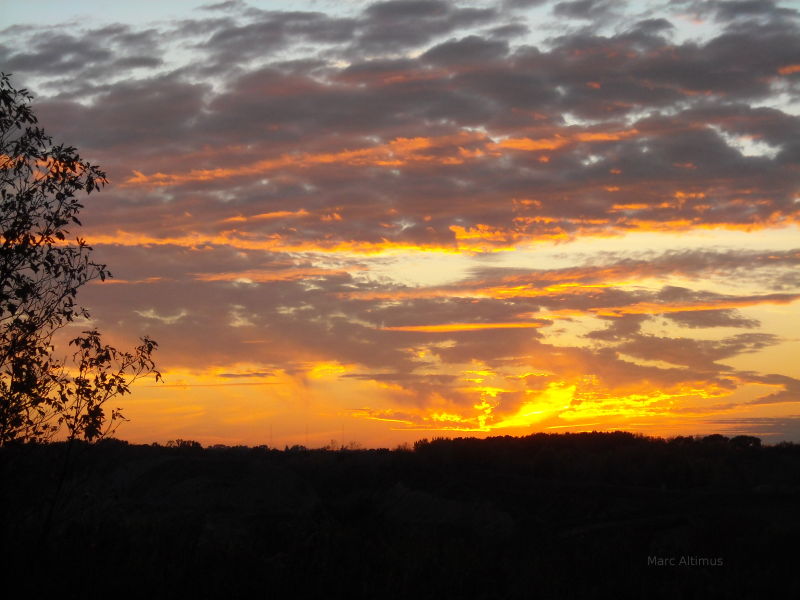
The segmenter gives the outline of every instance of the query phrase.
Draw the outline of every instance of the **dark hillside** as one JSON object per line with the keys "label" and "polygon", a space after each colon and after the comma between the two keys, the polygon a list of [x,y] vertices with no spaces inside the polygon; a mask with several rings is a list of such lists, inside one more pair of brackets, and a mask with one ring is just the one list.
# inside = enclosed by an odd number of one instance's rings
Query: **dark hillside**
{"label": "dark hillside", "polygon": [[771,597],[800,583],[795,561],[800,524],[800,445],[761,446],[757,438],[679,438],[667,441],[618,432],[421,441],[411,450],[327,450],[201,447],[186,441],[173,447],[132,445],[111,440],[94,445],[74,444],[64,470],[65,444],[0,448],[2,565],[14,579],[26,579],[44,594],[83,599],[133,595],[144,598],[537,598],[595,597],[603,590],[624,597]]}

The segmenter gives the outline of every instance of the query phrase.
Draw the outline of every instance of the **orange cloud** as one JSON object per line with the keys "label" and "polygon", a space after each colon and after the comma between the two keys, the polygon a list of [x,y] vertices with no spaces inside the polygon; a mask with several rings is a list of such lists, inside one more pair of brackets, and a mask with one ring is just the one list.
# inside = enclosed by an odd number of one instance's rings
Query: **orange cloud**
{"label": "orange cloud", "polygon": [[524,322],[475,323],[457,323],[426,325],[395,326],[389,327],[383,327],[382,330],[388,331],[423,332],[440,333],[496,329],[538,328],[543,326],[547,323],[526,321]]}
{"label": "orange cloud", "polygon": [[90,285],[133,285],[155,283],[166,281],[163,277],[154,276],[142,279],[134,280],[118,279],[109,277],[104,280],[99,280],[99,279],[89,282]]}
{"label": "orange cloud", "polygon": [[490,145],[493,149],[498,148],[530,151],[549,150],[555,150],[570,143],[581,142],[610,141],[616,141],[639,135],[638,129],[630,129],[625,131],[609,132],[588,131],[582,132],[572,132],[568,131],[563,134],[557,134],[553,137],[533,139],[527,137],[521,138],[509,138]]}
{"label": "orange cloud", "polygon": [[399,252],[427,252],[458,254],[465,250],[455,245],[435,244],[415,244],[384,239],[376,242],[346,240],[329,242],[310,240],[289,240],[278,234],[267,235],[233,231],[211,234],[192,232],[185,235],[160,237],[118,230],[113,234],[89,234],[85,237],[90,245],[149,246],[159,246],[172,245],[190,248],[197,248],[207,246],[225,246],[245,250],[260,250],[280,252],[307,252],[373,255],[389,254]]}
{"label": "orange cloud", "polygon": [[[560,133],[548,138],[510,138],[494,143],[484,134],[476,132],[461,132],[455,135],[432,137],[398,138],[383,144],[352,150],[347,149],[336,152],[289,154],[240,166],[190,170],[182,173],[167,173],[157,172],[149,175],[135,169],[133,175],[123,182],[123,186],[161,187],[193,182],[199,182],[258,175],[281,169],[294,168],[306,168],[318,165],[338,164],[356,167],[387,167],[394,168],[411,164],[454,165],[481,158],[488,155],[499,156],[499,150],[505,149],[530,151],[555,150],[570,143],[581,142],[614,141],[638,135],[636,128],[614,132],[589,131]],[[466,144],[482,144],[482,148],[465,148]]]}
{"label": "orange cloud", "polygon": [[[623,306],[587,308],[579,310],[575,309],[567,309],[552,311],[545,313],[535,313],[536,318],[548,318],[562,316],[577,316],[589,313],[597,316],[614,317],[639,314],[661,314],[677,312],[689,312],[732,309],[767,304],[791,304],[800,299],[800,294],[753,296],[743,298],[727,299],[716,301],[707,301],[669,304],[654,302],[641,302]],[[534,313],[529,314],[525,313],[519,316],[533,316]]]}
{"label": "orange cloud", "polygon": [[[627,217],[620,217],[616,222],[613,231],[595,232],[595,235],[612,234],[616,230],[623,228],[627,231],[665,233],[675,233],[691,230],[724,230],[749,232],[778,227],[798,222],[797,217],[793,215],[785,215],[777,211],[759,221],[745,222],[702,222],[699,217],[667,220],[647,219],[639,219]],[[583,231],[582,235],[593,235],[591,231],[587,232]],[[665,208],[663,203],[653,208]],[[705,209],[705,205],[700,205],[700,212]]]}
{"label": "orange cloud", "polygon": [[778,69],[778,73],[782,75],[787,75],[795,73],[800,72],[800,64],[793,64],[782,67]]}
{"label": "orange cloud", "polygon": [[[701,401],[726,395],[730,391],[711,384],[705,386],[690,382],[662,389],[657,388],[628,390],[607,387],[599,383],[595,376],[551,380],[542,390],[519,389],[515,399],[508,403],[499,399],[500,394],[514,392],[508,389],[489,386],[475,386],[461,389],[465,392],[475,396],[476,400],[468,407],[456,405],[435,394],[421,407],[405,409],[402,413],[392,409],[373,410],[365,408],[350,412],[354,417],[392,422],[401,425],[400,430],[423,431],[488,432],[500,430],[521,431],[582,427],[590,425],[612,427],[617,423],[631,423],[630,419],[656,418],[661,422],[671,419],[685,420],[686,404],[697,406],[694,415],[715,414],[714,410],[702,409]],[[488,372],[488,376],[497,376],[495,372]]]}
{"label": "orange cloud", "polygon": [[574,139],[581,142],[600,141],[616,141],[633,137],[639,134],[639,131],[634,128],[627,130],[615,132],[583,132],[575,135]]}
{"label": "orange cloud", "polygon": [[568,139],[559,135],[549,138],[542,138],[538,139],[524,138],[509,138],[493,145],[494,148],[508,149],[529,151],[550,150],[554,150],[562,147],[568,143]]}
{"label": "orange cloud", "polygon": [[553,295],[578,294],[595,291],[599,288],[608,288],[620,284],[608,283],[585,284],[571,283],[556,284],[539,287],[532,283],[515,285],[498,285],[482,287],[468,287],[420,288],[384,291],[352,292],[344,292],[342,296],[363,300],[386,300],[440,298],[481,298],[498,299],[544,297]]}
{"label": "orange cloud", "polygon": [[239,215],[227,218],[222,220],[223,223],[238,223],[251,221],[255,221],[279,219],[308,216],[310,213],[304,209],[301,209],[297,211],[276,211],[247,216],[243,216]]}
{"label": "orange cloud", "polygon": [[[123,185],[130,186],[161,187],[193,182],[209,181],[261,174],[280,169],[291,168],[305,168],[318,165],[340,164],[358,167],[376,166],[393,168],[412,163],[445,164],[462,164],[470,155],[458,151],[464,144],[485,140],[485,134],[463,132],[456,135],[433,138],[420,137],[412,138],[397,138],[387,143],[365,148],[326,153],[317,153],[289,154],[236,167],[205,169],[194,169],[188,172],[168,174],[160,172],[148,175],[135,170],[133,176],[125,180]],[[452,145],[457,150],[452,154],[442,153],[438,150]],[[437,150],[436,154],[425,154],[423,150]]]}

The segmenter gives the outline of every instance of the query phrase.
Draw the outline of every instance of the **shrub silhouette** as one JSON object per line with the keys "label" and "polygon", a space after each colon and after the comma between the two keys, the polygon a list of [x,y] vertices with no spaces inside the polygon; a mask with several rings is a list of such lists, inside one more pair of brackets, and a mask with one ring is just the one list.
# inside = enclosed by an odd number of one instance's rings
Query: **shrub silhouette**
{"label": "shrub silhouette", "polygon": [[[70,491],[40,561],[30,561],[31,541],[47,503],[47,484],[62,444],[0,447],[0,478],[16,485],[0,487],[0,560],[9,573],[31,581],[46,563],[50,575],[37,591],[66,598],[103,598],[124,578],[127,593],[150,598],[350,597],[356,598],[532,598],[629,597],[774,597],[798,583],[795,549],[800,523],[796,507],[800,492],[800,446],[793,444],[741,448],[732,440],[707,443],[702,438],[658,439],[617,432],[428,440],[417,444],[415,450],[339,450],[177,446],[141,446],[108,440],[96,445],[75,441],[75,466],[64,486]],[[719,559],[722,565],[673,568],[647,566],[650,557]]]}
{"label": "shrub silhouette", "polygon": [[75,302],[78,289],[93,279],[104,280],[111,275],[104,265],[92,261],[91,248],[80,236],[69,242],[70,228],[81,225],[78,215],[82,206],[77,197],[80,192],[93,193],[108,183],[104,171],[81,159],[74,147],[56,144],[39,126],[30,105],[32,97],[25,89],[15,90],[8,75],[0,73],[0,446],[13,441],[45,441],[62,431],[70,439],[94,440],[110,433],[122,417],[118,408],[108,413],[105,404],[113,397],[128,393],[133,379],[150,373],[160,378],[151,356],[158,344],[146,336],[132,352],[123,352],[103,343],[97,330],[85,331],[69,343],[74,351],[70,359],[59,358],[52,343],[55,332],[79,318],[89,319],[89,312]]}

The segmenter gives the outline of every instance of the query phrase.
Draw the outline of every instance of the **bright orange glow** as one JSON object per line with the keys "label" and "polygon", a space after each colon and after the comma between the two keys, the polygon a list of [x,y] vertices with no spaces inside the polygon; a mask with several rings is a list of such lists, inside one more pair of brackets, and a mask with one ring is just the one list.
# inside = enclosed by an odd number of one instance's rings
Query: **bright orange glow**
{"label": "bright orange glow", "polygon": [[9,155],[8,154],[0,153],[0,169],[7,170],[13,169],[17,165],[21,164],[25,162],[25,158],[22,156],[18,156],[16,159]]}
{"label": "bright orange glow", "polygon": [[612,205],[611,210],[613,212],[625,211],[636,210],[634,211],[642,210],[646,210],[652,208],[652,206],[648,204],[638,203],[631,203],[627,204],[616,204]]}
{"label": "bright orange glow", "polygon": [[223,232],[218,234],[206,234],[194,232],[185,235],[160,237],[123,231],[118,231],[114,234],[88,234],[87,241],[93,245],[104,244],[126,246],[164,246],[171,245],[195,249],[210,246],[228,246],[232,248],[247,250],[262,250],[280,252],[305,252],[336,253],[362,255],[376,255],[406,252],[441,253],[460,254],[466,250],[457,246],[439,245],[434,244],[426,245],[392,241],[385,239],[379,242],[353,241],[338,240],[329,242],[310,240],[289,241],[279,234],[265,235],[234,231]]}
{"label": "bright orange glow", "polygon": [[353,370],[353,366],[330,361],[325,361],[312,364],[308,370],[308,376],[314,379],[319,379],[337,377],[348,372]]}
{"label": "bright orange glow", "polygon": [[[416,441],[424,430],[482,437],[589,428],[696,434],[715,418],[721,433],[783,430],[800,439],[800,277],[800,198],[789,133],[800,120],[790,103],[800,80],[800,59],[773,51],[796,24],[787,12],[781,29],[759,26],[768,13],[741,9],[729,23],[709,9],[707,25],[693,31],[672,2],[657,3],[678,28],[676,36],[660,35],[661,15],[646,2],[613,3],[602,23],[561,20],[561,7],[505,12],[486,2],[452,2],[407,21],[432,30],[379,48],[369,39],[380,10],[369,2],[305,2],[332,9],[306,18],[276,11],[197,12],[165,62],[108,60],[113,77],[83,97],[61,69],[38,69],[37,28],[7,29],[12,57],[29,62],[43,118],[80,145],[110,173],[114,184],[99,196],[68,186],[40,186],[48,173],[90,175],[58,162],[25,157],[15,133],[0,160],[13,215],[0,214],[0,245],[18,244],[23,262],[47,249],[19,231],[67,227],[58,249],[87,243],[120,279],[90,280],[78,304],[87,306],[54,335],[56,355],[72,356],[68,340],[95,326],[114,347],[133,348],[140,334],[159,340],[157,362],[167,384],[137,381],[136,394],[120,399],[130,418],[120,435],[141,442],[182,438],[214,443],[322,446],[335,438],[377,448]],[[232,22],[240,28],[284,27],[280,51],[256,56],[245,38],[224,43]],[[22,262],[20,282],[37,289],[64,282],[75,254],[39,270]],[[23,292],[0,313],[0,323],[30,320],[31,295]],[[80,200],[83,224],[49,214],[66,196]],[[738,67],[742,76],[690,84],[699,63],[712,72]],[[197,53],[232,66],[225,72],[193,68]],[[631,35],[644,5],[653,22]],[[730,44],[730,24],[753,44]],[[540,16],[550,33],[526,35]],[[20,208],[30,199],[36,206],[33,220]],[[159,120],[143,108],[163,102]],[[42,149],[41,157],[71,155]],[[117,59],[127,49],[112,42]]]}
{"label": "bright orange glow", "polygon": [[640,219],[627,218],[619,223],[628,226],[628,231],[675,233],[692,230],[725,230],[750,232],[787,225],[795,221],[796,217],[790,215],[786,216],[777,211],[759,221],[739,223],[710,223],[701,221],[698,217],[691,219],[676,219],[670,220]]}
{"label": "bright orange glow", "polygon": [[530,151],[549,150],[555,150],[564,146],[570,141],[566,138],[561,136],[556,136],[552,138],[531,139],[529,138],[510,138],[495,144],[495,148]]}
{"label": "bright orange glow", "polygon": [[[528,390],[523,401],[514,407],[503,407],[498,399],[499,395],[512,390],[490,386],[476,386],[463,389],[479,398],[470,409],[451,405],[445,409],[431,407],[406,411],[401,419],[393,410],[374,411],[361,410],[351,413],[357,417],[394,422],[402,425],[401,431],[421,431],[488,432],[499,430],[511,430],[518,433],[534,430],[584,427],[602,425],[610,422],[596,419],[615,419],[611,422],[629,422],[633,419],[648,418],[679,422],[680,417],[674,412],[677,407],[723,396],[728,392],[713,385],[702,387],[680,385],[670,389],[655,389],[645,392],[633,392],[624,390],[596,389],[596,383],[587,388],[581,382],[553,381],[540,391]],[[707,409],[698,408],[695,412],[699,415],[713,414]],[[582,380],[595,381],[593,377],[586,377]],[[441,404],[441,399],[431,405]],[[493,377],[498,374],[489,372]]]}
{"label": "bright orange glow", "polygon": [[89,282],[89,285],[132,285],[156,283],[166,281],[166,279],[162,277],[150,277],[136,280],[131,280],[112,278],[107,278],[103,281],[98,279]]}
{"label": "bright orange glow", "polygon": [[559,384],[550,384],[543,392],[537,395],[536,399],[522,404],[514,414],[490,425],[489,429],[500,429],[520,427],[529,427],[558,412],[568,409],[576,390],[576,386],[566,386]]}
{"label": "bright orange glow", "polygon": [[227,218],[221,221],[225,223],[238,223],[242,222],[266,220],[283,219],[297,217],[304,217],[309,215],[308,211],[302,209],[298,211],[277,211],[253,215],[245,217],[240,215]]}
{"label": "bright orange glow", "polygon": [[581,142],[602,141],[616,141],[633,137],[639,134],[639,131],[635,129],[626,130],[617,132],[586,132],[578,133],[575,137],[576,140]]}
{"label": "bright orange glow", "polygon": [[[650,434],[676,427],[690,427],[688,419],[714,416],[715,410],[707,401],[727,396],[731,390],[708,382],[686,382],[667,387],[645,382],[612,387],[597,377],[585,375],[589,364],[573,364],[566,358],[559,377],[550,371],[501,371],[478,364],[459,371],[459,380],[465,384],[452,389],[465,398],[456,402],[437,392],[417,404],[411,391],[397,384],[371,380],[357,366],[333,361],[311,361],[296,365],[294,374],[253,364],[236,364],[200,372],[173,369],[165,372],[166,385],[138,384],[136,396],[125,401],[126,414],[134,420],[125,426],[127,438],[135,440],[175,439],[175,428],[185,431],[214,422],[218,434],[206,443],[232,443],[231,432],[249,432],[251,443],[273,443],[271,436],[274,424],[277,443],[327,444],[346,416],[348,435],[358,440],[374,425],[390,426],[397,440],[414,441],[421,431],[453,432],[457,434],[503,432],[517,434],[560,429],[579,430],[584,427],[630,429],[634,424],[647,422]],[[548,381],[542,389],[525,389],[529,377]],[[360,372],[366,379],[345,377]],[[224,397],[225,412],[220,415],[219,406]],[[374,407],[353,408],[353,402]]]}
{"label": "bright orange glow", "polygon": [[389,327],[383,327],[382,330],[387,331],[421,332],[442,333],[465,331],[470,331],[492,329],[504,329],[537,328],[541,327],[545,324],[534,322],[504,322],[500,323],[457,323],[430,325],[397,326]]}
{"label": "bright orange glow", "polygon": [[[343,294],[348,297],[363,299],[394,299],[450,297],[467,298],[491,298],[495,299],[558,296],[569,294],[579,295],[585,293],[591,293],[599,289],[615,287],[622,285],[635,274],[629,270],[621,269],[603,269],[593,273],[589,271],[577,270],[567,273],[550,273],[538,276],[531,274],[528,278],[530,282],[518,283],[512,278],[506,278],[501,284],[486,286],[479,282],[472,282],[468,285],[457,287],[431,288],[416,288],[408,290],[398,290],[383,292],[351,292]],[[569,281],[573,279],[599,279],[608,277],[609,283],[584,283]],[[562,283],[539,286],[536,282],[540,280],[560,280],[566,280]]]}
{"label": "bright orange glow", "polygon": [[782,67],[778,69],[779,74],[784,75],[789,75],[795,73],[800,72],[800,64],[793,64]]}
{"label": "bright orange glow", "polygon": [[[158,237],[146,234],[118,230],[114,234],[90,233],[85,236],[89,245],[148,246],[177,246],[194,249],[210,246],[228,246],[232,248],[246,250],[262,250],[280,252],[302,252],[335,253],[359,255],[376,255],[406,253],[429,253],[466,254],[496,252],[508,252],[520,247],[550,241],[567,241],[571,236],[555,227],[552,232],[536,233],[505,232],[482,225],[469,229],[453,226],[456,239],[453,243],[441,243],[417,244],[386,239],[376,242],[348,240],[292,240],[279,233],[266,234],[232,230],[215,233],[190,232],[184,235]],[[556,223],[557,219],[543,218],[524,218],[529,223]],[[614,235],[613,231],[590,230],[582,233],[604,237]],[[607,220],[597,220],[597,225],[606,224]],[[758,229],[758,226],[747,226],[748,229]],[[503,244],[504,235],[509,239]]]}
{"label": "bright orange glow", "polygon": [[459,423],[465,420],[459,415],[442,412],[440,413],[434,413],[430,415],[431,420],[438,422],[452,422]]}
{"label": "bright orange glow", "polygon": [[680,200],[701,198],[705,198],[706,194],[702,192],[689,192],[677,191],[674,193],[674,197]]}
{"label": "bright orange glow", "polygon": [[526,137],[522,138],[509,138],[490,145],[491,149],[508,149],[530,151],[555,150],[574,142],[584,142],[617,141],[638,135],[640,133],[635,129],[614,132],[605,132],[589,131],[563,134],[559,133],[551,137],[534,139]]}
{"label": "bright orange glow", "polygon": [[[36,182],[50,175],[62,173],[69,173],[75,175],[80,175],[84,170],[83,164],[78,163],[68,166],[67,163],[48,157],[47,160],[36,159],[34,163],[38,169],[32,171],[32,176]],[[26,163],[28,159],[24,156],[13,157],[7,154],[0,153],[0,170],[11,170],[20,167]]]}
{"label": "bright orange glow", "polygon": [[454,225],[449,228],[455,235],[456,239],[460,241],[467,240],[475,240],[490,241],[507,242],[519,237],[518,233],[512,231],[494,228],[483,224],[478,224],[473,227],[468,229],[460,226]]}
{"label": "bright orange glow", "polygon": [[[527,390],[525,399],[510,413],[502,415],[498,413],[501,407],[498,395],[512,391],[501,387],[482,385],[464,388],[468,392],[477,395],[478,399],[472,407],[472,411],[451,408],[446,410],[436,409],[417,411],[407,414],[405,420],[412,430],[432,430],[474,432],[510,429],[519,430],[528,429],[556,419],[571,421],[583,417],[584,423],[557,425],[551,427],[583,427],[587,418],[610,415],[627,418],[668,414],[677,399],[693,397],[700,398],[716,397],[714,393],[701,389],[679,387],[671,391],[656,390],[651,393],[625,393],[612,395],[610,390],[600,395],[595,392],[579,390],[579,383],[562,382],[550,382],[542,391]],[[499,375],[490,370],[466,372],[491,378]],[[384,412],[380,418],[392,417],[391,413]],[[612,405],[613,409],[606,413],[604,409]],[[470,377],[465,381],[474,381]]]}
{"label": "bright orange glow", "polygon": [[[112,235],[90,233],[86,236],[89,243],[129,246],[172,245],[193,248],[208,246],[228,246],[239,249],[285,252],[308,252],[376,255],[409,252],[462,254],[493,252],[504,252],[546,241],[568,240],[578,235],[603,237],[619,233],[619,227],[624,225],[626,231],[653,232],[676,232],[694,229],[722,229],[752,231],[780,225],[785,218],[776,212],[765,220],[753,223],[704,223],[688,219],[666,220],[624,218],[614,225],[606,219],[563,219],[564,222],[575,222],[577,229],[568,234],[557,225],[560,220],[549,217],[518,217],[513,221],[526,225],[550,227],[549,231],[520,231],[516,229],[500,229],[481,224],[468,228],[454,225],[450,227],[455,239],[453,243],[416,244],[385,239],[377,242],[336,240],[292,240],[281,234],[265,234],[234,230],[211,234],[194,232],[179,236],[156,237],[151,235],[120,231]],[[629,210],[632,205],[615,205],[616,210]]]}

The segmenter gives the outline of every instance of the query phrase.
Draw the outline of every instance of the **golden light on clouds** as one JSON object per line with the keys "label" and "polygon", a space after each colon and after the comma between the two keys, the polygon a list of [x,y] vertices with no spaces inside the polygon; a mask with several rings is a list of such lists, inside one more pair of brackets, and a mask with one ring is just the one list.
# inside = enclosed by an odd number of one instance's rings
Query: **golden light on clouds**
{"label": "golden light on clouds", "polygon": [[[241,177],[250,177],[284,169],[305,168],[326,165],[338,165],[357,168],[370,167],[394,168],[421,165],[458,165],[468,160],[480,159],[490,156],[501,158],[503,150],[521,150],[528,151],[555,150],[574,143],[601,142],[615,141],[635,136],[639,133],[636,129],[614,132],[590,131],[571,131],[565,135],[560,133],[548,138],[509,138],[496,143],[483,133],[462,132],[454,136],[404,138],[399,137],[385,143],[359,149],[343,149],[335,152],[309,153],[282,156],[239,166],[196,169],[181,173],[166,173],[158,172],[148,175],[136,170],[122,183],[126,186],[139,186],[160,187]],[[478,148],[466,146],[478,144]]]}
{"label": "golden light on clouds", "polygon": [[428,325],[420,325],[392,326],[382,327],[382,330],[387,331],[424,332],[429,333],[447,333],[465,331],[473,331],[499,329],[521,329],[542,327],[544,323],[538,322],[503,322],[499,323],[452,323]]}
{"label": "golden light on clouds", "polygon": [[[472,5],[443,2],[434,17],[412,2],[403,6],[408,22],[377,37],[374,5],[356,6],[343,21],[340,7],[320,7],[289,36],[285,11],[238,10],[230,20],[199,12],[152,27],[129,23],[126,35],[108,29],[104,52],[73,57],[54,72],[49,55],[74,53],[47,30],[7,28],[2,45],[35,91],[44,127],[108,170],[111,184],[89,198],[71,234],[83,237],[116,277],[82,289],[93,320],[65,328],[97,327],[122,347],[144,333],[157,340],[166,386],[137,388],[124,402],[131,419],[119,432],[138,441],[194,438],[206,443],[328,444],[333,437],[377,447],[413,441],[423,435],[491,435],[599,428],[665,433],[751,432],[762,426],[778,437],[800,439],[800,374],[793,358],[800,338],[800,268],[797,140],[798,18],[767,3],[728,22],[721,4],[699,28],[690,27],[681,7],[664,4],[644,22],[635,3],[594,3],[603,16],[588,23],[550,5],[487,7],[479,27],[464,20]],[[151,35],[153,53],[129,68],[130,38]],[[87,31],[73,31],[74,43],[97,44]],[[252,31],[280,31],[268,40],[248,38]],[[729,43],[733,24],[741,43]]]}

